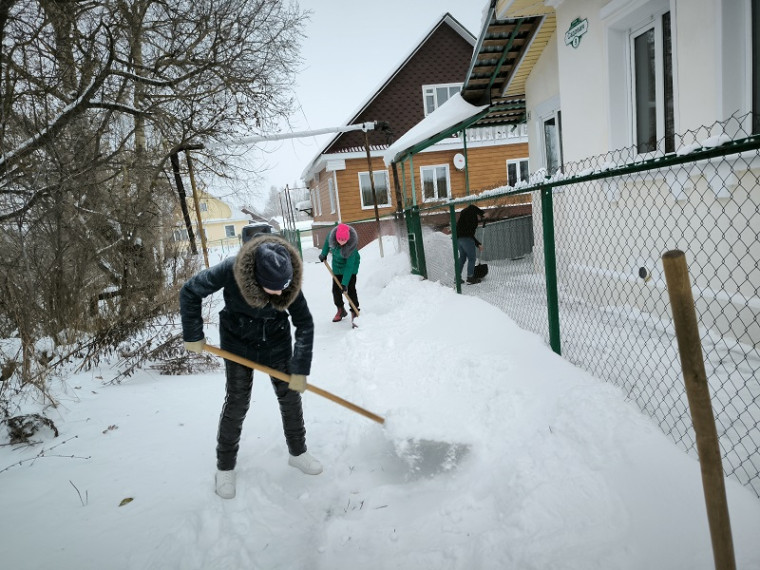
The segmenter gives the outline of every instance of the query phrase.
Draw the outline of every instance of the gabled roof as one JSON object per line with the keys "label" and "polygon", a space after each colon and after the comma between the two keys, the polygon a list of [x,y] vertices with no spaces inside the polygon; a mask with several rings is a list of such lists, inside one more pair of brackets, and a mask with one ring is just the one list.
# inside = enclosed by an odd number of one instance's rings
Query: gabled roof
{"label": "gabled roof", "polygon": [[[465,28],[449,13],[445,13],[438,22],[433,25],[418,44],[408,55],[375,90],[372,91],[369,97],[351,116],[345,124],[348,125],[356,123],[359,117],[382,92],[387,85],[393,80],[441,26],[445,24],[450,26],[454,30],[464,39],[474,47],[476,40],[475,36]],[[338,137],[342,136],[338,134],[326,145],[323,150],[329,148]]]}
{"label": "gabled roof", "polygon": [[459,105],[455,112],[445,109],[446,105],[438,109],[413,129],[414,137],[404,137],[392,145],[384,155],[386,163],[402,160],[432,145],[453,132],[467,128],[512,125],[525,122],[526,103],[525,96],[525,82],[556,28],[556,17],[553,8],[548,8],[541,2],[522,0],[520,8],[525,10],[536,4],[530,12],[514,18],[499,17],[497,13],[497,0],[491,1],[461,93],[462,100],[470,105],[468,117],[466,107]]}
{"label": "gabled roof", "polygon": [[[449,13],[445,13],[424,35],[416,46],[370,94],[368,98],[353,112],[345,123],[347,125],[357,123],[370,106],[378,99],[394,80],[398,77],[438,31],[445,25],[454,32],[453,37],[461,37],[467,45],[474,46],[476,42],[475,36],[470,32]],[[320,156],[324,154],[333,147],[343,133],[336,135],[323,146],[305,169],[303,174],[304,178],[319,160]],[[383,148],[387,145],[377,146],[373,144],[373,149]],[[374,117],[379,120],[386,120],[388,117]],[[465,57],[469,57],[469,48]],[[397,136],[404,133],[398,132]],[[415,118],[410,124],[414,124]],[[392,126],[398,129],[398,125]],[[407,130],[408,126],[401,130]],[[420,102],[422,97],[420,91]]]}

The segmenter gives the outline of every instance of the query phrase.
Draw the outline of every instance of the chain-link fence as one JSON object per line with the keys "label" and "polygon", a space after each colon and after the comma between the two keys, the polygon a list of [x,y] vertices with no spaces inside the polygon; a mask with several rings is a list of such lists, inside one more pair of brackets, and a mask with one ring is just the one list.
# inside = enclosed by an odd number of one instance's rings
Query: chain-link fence
{"label": "chain-link fence", "polygon": [[[562,356],[598,377],[616,384],[682,448],[696,455],[695,439],[688,407],[661,260],[664,252],[678,248],[686,253],[698,317],[703,350],[726,472],[760,495],[760,137],[741,134],[739,119],[679,136],[677,154],[644,161],[631,148],[568,165],[560,172],[521,189],[508,188],[435,207],[406,210],[413,270],[443,284],[480,297],[509,314],[521,327],[539,334]],[[480,260],[489,264],[489,274],[480,284],[468,285],[457,279],[458,258],[451,230],[459,210],[470,202],[486,211],[486,223],[475,235],[484,244]],[[505,216],[507,199],[519,196],[534,206],[530,216]]]}

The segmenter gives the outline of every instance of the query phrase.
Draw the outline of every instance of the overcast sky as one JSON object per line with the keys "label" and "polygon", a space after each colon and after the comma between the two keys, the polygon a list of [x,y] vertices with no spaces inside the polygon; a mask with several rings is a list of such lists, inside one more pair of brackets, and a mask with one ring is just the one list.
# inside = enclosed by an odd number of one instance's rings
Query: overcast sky
{"label": "overcast sky", "polygon": [[[311,17],[306,26],[302,48],[303,66],[294,89],[300,109],[291,117],[291,129],[296,132],[343,126],[367,99],[406,57],[439,19],[448,12],[476,37],[480,34],[483,12],[488,0],[386,0],[380,3],[351,0],[299,0],[300,7],[311,12]],[[334,134],[261,144],[250,151],[249,156],[270,167],[263,173],[264,181],[259,187],[267,192],[270,186],[293,186],[309,163]]]}

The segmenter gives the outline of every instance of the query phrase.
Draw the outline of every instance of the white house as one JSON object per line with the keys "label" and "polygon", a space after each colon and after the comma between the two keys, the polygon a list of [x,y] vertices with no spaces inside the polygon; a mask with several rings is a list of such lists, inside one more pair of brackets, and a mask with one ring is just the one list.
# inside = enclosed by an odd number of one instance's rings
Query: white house
{"label": "white house", "polygon": [[[561,160],[570,162],[636,144],[641,152],[672,151],[673,133],[684,133],[736,116],[745,118],[741,130],[746,133],[760,131],[760,90],[758,86],[760,1],[756,0],[510,0],[497,0],[495,10],[496,18],[514,18],[544,14],[547,19],[544,24],[557,27],[554,36],[530,70],[525,89],[528,117],[531,171],[544,166],[551,172]],[[751,123],[750,113],[755,113],[755,125]],[[736,132],[738,124],[726,127]]]}

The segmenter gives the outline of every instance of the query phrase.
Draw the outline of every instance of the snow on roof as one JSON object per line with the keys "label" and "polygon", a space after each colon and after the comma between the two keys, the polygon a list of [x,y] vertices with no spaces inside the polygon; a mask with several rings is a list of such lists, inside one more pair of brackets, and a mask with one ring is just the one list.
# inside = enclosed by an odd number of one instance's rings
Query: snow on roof
{"label": "snow on roof", "polygon": [[388,147],[383,156],[385,164],[389,165],[398,157],[413,146],[438,134],[464,121],[486,109],[489,105],[475,106],[467,102],[457,93],[451,97],[441,106],[421,121]]}

